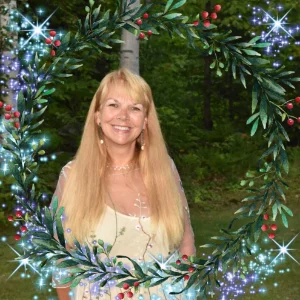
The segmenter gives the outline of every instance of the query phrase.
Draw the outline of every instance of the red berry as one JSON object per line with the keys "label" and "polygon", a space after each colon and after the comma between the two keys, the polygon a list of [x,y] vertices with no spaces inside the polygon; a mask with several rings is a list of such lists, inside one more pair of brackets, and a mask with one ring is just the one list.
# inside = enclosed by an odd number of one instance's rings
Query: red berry
{"label": "red berry", "polygon": [[14,117],[18,118],[20,116],[20,112],[16,111],[14,113]]}
{"label": "red berry", "polygon": [[55,46],[58,47],[61,45],[61,41],[60,40],[56,40],[54,43]]}
{"label": "red berry", "polygon": [[298,123],[300,123],[300,117],[298,117],[297,120]]}
{"label": "red berry", "polygon": [[141,19],[139,19],[135,22],[139,25],[143,25],[141,24],[143,23]]}
{"label": "red berry", "polygon": [[17,215],[15,216],[19,218],[22,217],[22,212],[20,211],[16,211],[15,215]]}
{"label": "red berry", "polygon": [[15,122],[14,126],[16,127],[14,128],[18,128],[16,129],[20,128],[20,123],[19,122]]}
{"label": "red berry", "polygon": [[189,260],[188,259],[188,256],[186,255],[182,255],[182,259],[185,261]]}
{"label": "red berry", "polygon": [[190,278],[189,275],[185,275],[184,278],[184,280],[188,280]]}
{"label": "red berry", "polygon": [[211,23],[209,22],[211,21],[205,20],[203,23],[203,24],[205,27],[209,27]]}
{"label": "red berry", "polygon": [[127,291],[127,296],[128,298],[132,298],[133,296],[133,294],[130,290],[128,293]]}
{"label": "red berry", "polygon": [[50,55],[54,57],[56,54],[55,50],[51,50]]}
{"label": "red berry", "polygon": [[299,104],[300,102],[300,97],[296,97],[295,100],[295,102]]}
{"label": "red berry", "polygon": [[21,239],[21,236],[18,234],[17,233],[14,237],[15,240],[17,241]]}
{"label": "red berry", "polygon": [[149,37],[150,36],[152,35],[152,31],[150,30],[149,29],[147,33]]}
{"label": "red berry", "polygon": [[291,103],[287,103],[286,107],[288,107],[286,108],[290,110],[293,109],[293,104]]}
{"label": "red berry", "polygon": [[212,14],[211,12],[211,19],[215,19],[213,20],[217,19],[217,15],[214,11]]}
{"label": "red berry", "polygon": [[263,232],[264,231],[267,231],[268,229],[268,225],[264,224],[263,224],[261,228]]}
{"label": "red berry", "polygon": [[189,267],[188,270],[191,274],[194,270],[194,268],[193,267]]}
{"label": "red berry", "polygon": [[278,228],[276,224],[273,224],[270,226],[271,230],[276,231]]}
{"label": "red berry", "polygon": [[124,289],[126,290],[130,287],[128,283],[124,283],[123,286]]}
{"label": "red berry", "polygon": [[52,42],[53,41],[49,38],[46,38],[45,43],[47,44],[51,44]]}
{"label": "red berry", "polygon": [[194,21],[193,24],[194,26],[198,26],[199,25],[199,21]]}
{"label": "red berry", "polygon": [[10,114],[5,114],[5,116],[4,116],[6,120],[8,120],[12,117],[11,116]]}
{"label": "red berry", "polygon": [[140,39],[144,39],[145,37],[145,35],[142,31],[139,36]]}
{"label": "red berry", "polygon": [[12,110],[12,106],[10,105],[6,105],[5,108],[6,111],[11,111]]}
{"label": "red berry", "polygon": [[180,265],[181,263],[180,259],[179,261],[178,259],[176,262],[177,265]]}
{"label": "red berry", "polygon": [[54,31],[50,31],[50,35],[51,37],[55,37],[56,36],[56,32]]}
{"label": "red berry", "polygon": [[24,232],[23,233],[27,231],[27,227],[26,226],[22,226],[20,230],[22,231],[20,232]]}
{"label": "red berry", "polygon": [[0,107],[1,109],[4,105],[4,104],[1,100],[0,102]]}
{"label": "red berry", "polygon": [[134,282],[134,286],[137,287],[139,286],[139,282]]}
{"label": "red berry", "polygon": [[9,217],[8,215],[8,221],[13,221],[14,219],[14,217],[10,215]]}
{"label": "red berry", "polygon": [[214,9],[216,11],[214,12],[219,12],[221,9],[222,8],[221,5],[215,5]]}
{"label": "red berry", "polygon": [[263,218],[265,219],[263,220],[269,220],[269,215],[268,214],[264,214]]}
{"label": "red berry", "polygon": [[268,235],[270,239],[274,239],[275,238],[275,234],[273,233],[269,233],[269,235]]}
{"label": "red berry", "polygon": [[201,12],[203,13],[201,14],[203,19],[206,19],[209,15],[210,14],[206,11],[203,11],[205,12]]}
{"label": "red berry", "polygon": [[287,124],[290,126],[293,126],[294,124],[294,120],[290,118],[287,120]]}
{"label": "red berry", "polygon": [[144,13],[143,16],[144,19],[148,19],[149,15],[148,13]]}
{"label": "red berry", "polygon": [[117,295],[119,299],[124,299],[124,293],[120,293]]}

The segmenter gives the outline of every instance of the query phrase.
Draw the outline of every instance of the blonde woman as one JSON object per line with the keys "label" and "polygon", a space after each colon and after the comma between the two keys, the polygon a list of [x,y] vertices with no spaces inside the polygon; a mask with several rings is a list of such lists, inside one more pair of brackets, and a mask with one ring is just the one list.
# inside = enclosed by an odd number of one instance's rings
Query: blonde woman
{"label": "blonde woman", "polygon": [[[168,154],[159,123],[150,87],[143,78],[123,68],[105,76],[96,92],[89,109],[80,145],[74,159],[62,168],[55,194],[59,200],[59,206],[65,206],[65,215],[64,226],[68,247],[72,249],[71,234],[81,242],[87,242],[91,245],[99,239],[112,245],[110,256],[125,255],[140,262],[151,261],[160,254],[165,258],[175,251],[188,255],[196,255],[193,231],[190,222],[188,205],[179,176],[173,161]],[[93,287],[88,280],[83,280],[72,292],[72,299],[118,299],[123,297],[119,294],[125,292],[125,298],[133,295],[123,289],[113,286],[109,289]],[[134,293],[133,299],[148,299],[155,294],[162,299],[172,299],[158,286],[145,289],[141,284],[138,293]],[[57,285],[57,290],[60,300],[70,299],[68,295],[70,291],[69,285]],[[121,259],[124,263],[130,265],[129,260]],[[175,299],[184,299],[182,295],[177,295]]]}

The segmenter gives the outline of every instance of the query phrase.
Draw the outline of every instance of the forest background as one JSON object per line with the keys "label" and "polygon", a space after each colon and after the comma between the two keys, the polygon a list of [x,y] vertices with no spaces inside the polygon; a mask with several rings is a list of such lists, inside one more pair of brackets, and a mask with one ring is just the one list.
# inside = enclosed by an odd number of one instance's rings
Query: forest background
{"label": "forest background", "polygon": [[[187,41],[178,37],[171,39],[166,32],[158,36],[152,36],[149,41],[140,41],[140,74],[149,84],[152,90],[162,129],[170,155],[174,160],[179,171],[192,214],[192,223],[195,233],[197,247],[209,241],[209,237],[217,234],[219,229],[226,226],[232,217],[237,206],[245,196],[247,187],[241,187],[240,183],[249,169],[254,171],[258,158],[266,148],[267,142],[258,131],[255,137],[250,137],[250,127],[245,124],[251,113],[251,77],[247,78],[248,91],[229,74],[225,72],[222,77],[216,77],[215,72],[206,67],[210,58],[201,57],[192,49],[187,47]],[[111,50],[89,56],[83,67],[75,71],[73,76],[57,87],[56,93],[51,97],[43,126],[43,133],[48,139],[46,146],[46,153],[56,155],[56,159],[43,164],[40,169],[37,189],[48,195],[45,200],[45,204],[49,203],[55,188],[60,170],[74,155],[78,147],[88,108],[101,79],[110,71],[119,67],[120,57],[120,49],[117,45]],[[287,0],[273,1],[268,5],[263,1],[229,1],[219,0],[222,7],[218,20],[214,21],[221,31],[232,29],[234,35],[240,35],[246,40],[251,39],[253,31],[259,36],[262,30],[266,30],[266,26],[252,26],[252,8],[247,7],[257,5],[267,10],[274,9],[280,4],[285,8],[282,13],[293,8],[289,15],[289,24],[298,25],[300,8],[298,1]],[[84,9],[87,2],[83,0],[61,1],[51,1],[32,0],[28,1],[17,1],[18,9],[25,14],[31,14],[34,20],[37,9],[44,8],[47,16],[59,7],[51,19],[51,28],[64,31],[75,31],[77,18],[84,18],[86,13]],[[287,181],[291,186],[287,194],[289,206],[293,209],[296,216],[291,221],[289,229],[284,229],[280,222],[279,238],[289,240],[300,228],[300,217],[299,201],[300,187],[298,166],[300,161],[300,124],[296,124],[292,127],[287,128],[291,142],[287,145],[291,168]],[[266,284],[267,293],[251,297],[251,299],[300,299],[300,290],[293,279],[300,274],[300,266],[287,260],[286,265],[293,273],[282,275],[274,275]],[[13,182],[11,177],[0,175],[1,184],[0,202],[8,205],[0,210],[0,235],[12,236],[14,231],[6,220],[13,207],[10,186]],[[0,299],[31,299],[35,293],[33,284],[29,285],[16,273],[0,291]],[[300,47],[294,44],[300,37],[295,35],[289,46],[282,48],[276,58],[269,56],[272,62],[279,61],[299,76]],[[205,0],[189,0],[181,9],[182,14],[191,16],[190,21],[210,5],[217,4]],[[15,267],[4,262],[15,257],[4,243],[0,243],[0,278],[2,283]],[[103,10],[115,8],[115,0],[100,1]],[[300,95],[299,84],[295,90],[288,89],[287,100]],[[20,295],[15,287],[17,285],[28,296]],[[300,117],[300,108],[296,107],[292,113]],[[276,280],[284,289],[273,288]],[[300,243],[296,240],[293,248],[300,249]],[[89,53],[83,50],[79,55],[84,58]],[[9,238],[8,242],[13,245],[13,240]],[[30,8],[25,8],[25,3],[29,4]],[[250,299],[249,295],[240,299]],[[201,254],[201,249],[197,248],[197,252]]]}

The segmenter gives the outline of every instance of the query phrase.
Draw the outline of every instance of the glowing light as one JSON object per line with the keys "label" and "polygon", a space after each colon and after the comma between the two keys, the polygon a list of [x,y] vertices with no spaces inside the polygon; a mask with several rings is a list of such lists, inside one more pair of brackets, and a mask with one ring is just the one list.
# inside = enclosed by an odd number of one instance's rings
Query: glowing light
{"label": "glowing light", "polygon": [[28,30],[19,30],[22,31],[27,31],[32,32],[31,36],[27,39],[25,43],[22,44],[21,49],[24,48],[27,43],[33,38],[34,38],[37,40],[39,40],[41,34],[46,40],[47,36],[44,35],[44,31],[50,30],[43,27],[53,15],[56,11],[57,9],[40,25],[38,24],[38,20],[37,19],[37,24],[35,25],[29,21],[29,19],[24,16],[20,13],[20,14],[29,25],[31,25],[32,28]]}
{"label": "glowing light", "polygon": [[[33,270],[40,275],[41,275],[35,267],[30,263],[28,258],[24,259],[23,259],[19,261],[17,260],[13,260],[12,262],[16,262],[16,261],[20,264],[19,265],[11,274],[7,279],[7,280],[13,276],[18,270],[20,268],[21,268],[23,265],[26,272],[27,270],[26,266],[27,267],[28,266]],[[15,252],[18,256],[19,257],[22,255],[18,253],[14,248],[7,244],[11,249],[11,250]]]}
{"label": "glowing light", "polygon": [[290,244],[294,241],[299,234],[299,233],[286,245],[284,245],[284,241],[282,245],[279,244],[279,243],[274,240],[271,240],[280,248],[278,249],[270,250],[273,251],[279,251],[279,254],[275,257],[271,263],[276,262],[277,258],[279,258],[283,259],[285,255],[287,255],[299,265],[300,265],[300,263],[288,252],[297,249],[290,249],[288,248]]}

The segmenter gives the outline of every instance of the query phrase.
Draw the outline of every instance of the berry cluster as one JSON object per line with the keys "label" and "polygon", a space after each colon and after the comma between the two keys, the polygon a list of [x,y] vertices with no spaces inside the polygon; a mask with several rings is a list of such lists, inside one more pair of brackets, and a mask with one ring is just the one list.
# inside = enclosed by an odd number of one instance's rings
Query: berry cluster
{"label": "berry cluster", "polygon": [[[19,210],[17,210],[15,214],[16,218],[22,218],[22,212]],[[24,226],[24,225],[20,227],[21,232],[25,233],[28,230],[26,226]],[[21,239],[21,235],[20,234],[16,234],[14,237],[15,240],[17,241]],[[8,215],[8,221],[12,222],[13,221],[15,220],[14,216],[10,215],[9,217]]]}
{"label": "berry cluster", "polygon": [[[276,224],[271,224],[269,227],[267,224],[263,224],[261,228],[261,230],[265,232],[266,231],[269,229],[273,230],[271,231],[276,231],[278,228]],[[274,239],[275,237],[275,233],[272,232],[268,234],[268,236],[270,239]],[[269,216],[268,214],[264,214],[263,218],[267,221],[268,219],[269,221]]]}
{"label": "berry cluster", "polygon": [[57,48],[61,45],[61,41],[59,40],[55,40],[54,42],[54,37],[56,36],[56,32],[54,31],[50,31],[50,38],[46,38],[45,43],[48,45],[52,45],[52,48],[50,52],[50,55],[54,57],[56,54],[55,48]]}
{"label": "berry cluster", "polygon": [[[286,104],[286,108],[289,110],[292,110],[294,106],[293,103],[290,102]],[[293,126],[295,122],[294,121],[292,118],[288,118],[287,123],[289,126]],[[296,97],[294,101],[298,104],[300,104],[300,97]],[[298,123],[300,123],[300,117],[298,117],[297,120]]]}
{"label": "berry cluster", "polygon": [[[125,295],[129,298],[132,298],[134,294],[130,291],[130,286],[128,283],[124,283],[123,285],[123,289],[127,291],[126,292],[122,292],[117,295],[118,297],[118,299],[124,299]],[[187,271],[191,273],[195,271],[195,268],[193,267],[189,267]],[[182,255],[182,260],[184,261],[188,261],[188,256],[186,255]],[[191,277],[187,274],[185,275],[184,276],[184,280],[187,280]],[[140,283],[137,281],[135,282],[134,283],[134,287],[138,287]],[[178,259],[176,262],[177,265],[179,265],[181,264],[181,260]]]}
{"label": "berry cluster", "polygon": [[[118,299],[124,299],[125,295],[129,298],[132,298],[134,296],[133,292],[127,289],[131,288],[129,287],[131,286],[127,283],[125,283],[124,282],[123,287],[124,290],[128,290],[127,292],[123,293],[120,293],[116,296],[118,296]],[[139,282],[137,281],[135,282],[134,283],[134,287],[138,287],[139,286]]]}
{"label": "berry cluster", "polygon": [[[143,24],[143,20],[139,18],[139,19],[136,20],[136,24],[140,26]],[[144,39],[146,35],[144,34],[146,33],[142,32],[139,34],[139,38],[142,39]],[[144,13],[143,15],[143,19],[147,19],[149,18],[149,14],[148,13]],[[151,30],[149,30],[148,29],[147,34],[149,37],[153,34]]]}
{"label": "berry cluster", "polygon": [[[215,5],[214,10],[210,15],[209,12],[205,11],[204,11],[201,13],[203,24],[205,27],[209,27],[211,24],[210,20],[209,22],[209,16],[211,20],[214,20],[218,18],[217,12],[221,11],[221,5],[217,4],[218,5]],[[199,21],[197,20],[196,19],[193,23],[194,26],[198,26],[199,25]]]}
{"label": "berry cluster", "polygon": [[[13,112],[12,111],[12,106],[8,104],[8,105],[5,106],[5,111],[8,113],[5,113],[4,117],[6,120],[10,120],[12,118],[19,118],[20,114],[21,113],[17,111]],[[19,122],[15,122],[14,125],[14,127],[18,129],[20,128],[20,124]],[[1,100],[0,103],[0,108],[3,108],[4,104]]]}

